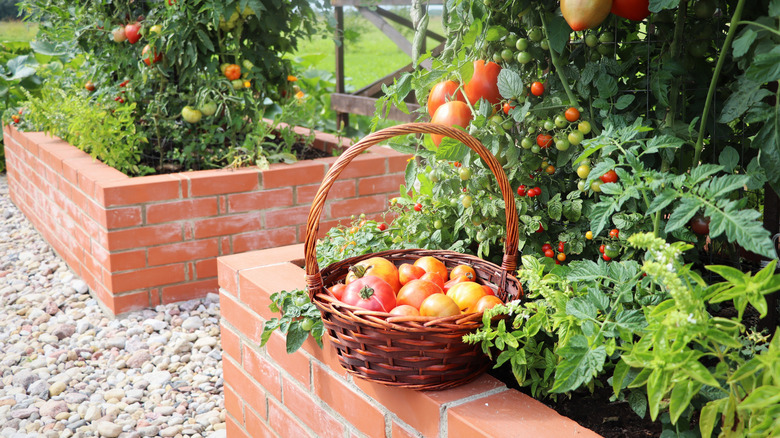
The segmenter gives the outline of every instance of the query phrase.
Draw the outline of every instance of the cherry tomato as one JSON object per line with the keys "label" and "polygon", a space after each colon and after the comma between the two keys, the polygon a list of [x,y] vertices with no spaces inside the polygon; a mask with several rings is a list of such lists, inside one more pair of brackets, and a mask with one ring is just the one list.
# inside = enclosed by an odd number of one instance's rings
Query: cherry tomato
{"label": "cherry tomato", "polygon": [[443,104],[449,101],[460,101],[465,102],[465,98],[463,94],[459,89],[460,84],[454,81],[448,80],[437,83],[430,91],[427,102],[429,114],[432,118],[437,109]]}
{"label": "cherry tomato", "polygon": [[545,168],[545,172],[549,175],[550,175],[554,174],[556,169],[555,167],[556,166],[550,165]]}
{"label": "cherry tomato", "polygon": [[[432,117],[431,122],[436,123],[443,124],[450,127],[456,125],[465,128],[468,126],[472,118],[471,110],[466,102],[458,101],[451,101],[440,105]],[[436,134],[430,134],[434,144],[437,146],[441,143],[443,136]]]}
{"label": "cherry tomato", "polygon": [[600,179],[603,183],[614,183],[618,181],[618,176],[614,170],[610,170],[603,175],[599,177]]}
{"label": "cherry tomato", "polygon": [[571,144],[568,140],[569,139],[557,138],[555,141],[555,145],[556,149],[560,151],[564,151],[568,150]]}
{"label": "cherry tomato", "polygon": [[545,231],[545,230],[542,224],[540,223],[539,227],[536,232],[539,233]]}
{"label": "cherry tomato", "polygon": [[593,235],[592,231],[587,231],[585,234],[585,236],[587,240],[591,240],[593,239]]}
{"label": "cherry tomato", "polygon": [[691,228],[693,232],[699,235],[708,235],[709,231],[710,217],[704,217],[699,215],[694,217],[691,221]]}
{"label": "cherry tomato", "polygon": [[604,252],[604,255],[613,259],[619,255],[619,248],[616,246],[610,244],[606,244]]}
{"label": "cherry tomato", "polygon": [[605,251],[606,245],[603,244],[599,246],[599,252],[603,254],[605,253]]}
{"label": "cherry tomato", "polygon": [[582,179],[586,179],[590,173],[590,166],[584,164],[579,166],[576,170],[577,175]]}
{"label": "cherry tomato", "polygon": [[617,229],[613,229],[609,232],[609,236],[612,238],[618,238],[619,236],[619,230]]}
{"label": "cherry tomato", "polygon": [[419,212],[420,211],[422,210],[422,204],[418,203],[414,205],[414,210]]}
{"label": "cherry tomato", "polygon": [[524,185],[520,185],[517,190],[517,194],[522,197],[526,195],[526,186]]}
{"label": "cherry tomato", "polygon": [[557,261],[562,262],[566,260],[566,254],[562,252],[561,252],[557,254]]}
{"label": "cherry tomato", "polygon": [[602,182],[597,180],[596,180],[592,182],[590,187],[593,191],[598,193],[601,192],[601,186]]}
{"label": "cherry tomato", "polygon": [[469,195],[462,196],[461,203],[462,204],[464,208],[468,208],[472,206],[473,204],[473,197]]}
{"label": "cherry tomato", "polygon": [[505,102],[503,106],[503,112],[508,115],[510,110],[515,108],[515,106],[510,105],[510,103],[509,102]]}
{"label": "cherry tomato", "polygon": [[581,131],[577,130],[573,130],[575,131],[571,131],[568,135],[567,138],[572,145],[579,145],[584,139],[584,135]]}
{"label": "cherry tomato", "polygon": [[[648,17],[650,13],[649,8],[649,0],[613,0],[611,8],[611,12],[616,15],[625,18],[635,21],[641,21]],[[697,5],[703,2],[698,2]]]}
{"label": "cherry tomato", "polygon": [[377,228],[378,228],[379,231],[385,231],[387,228],[388,227],[386,223],[380,223]]}
{"label": "cherry tomato", "polygon": [[464,167],[460,169],[459,174],[460,179],[465,181],[470,179],[472,175],[472,171],[468,168]]}
{"label": "cherry tomato", "polygon": [[86,82],[84,88],[89,91],[91,92],[95,90],[96,88],[93,82],[93,81],[90,80]]}
{"label": "cherry tomato", "polygon": [[452,316],[460,314],[460,310],[453,299],[442,293],[437,293],[429,296],[420,304],[420,316],[426,316],[443,317]]}
{"label": "cherry tomato", "polygon": [[558,251],[562,253],[563,251],[564,253],[565,246],[565,242],[561,241],[560,241],[558,245]]}
{"label": "cherry tomato", "polygon": [[540,96],[544,93],[545,89],[544,84],[538,81],[536,81],[531,84],[530,92],[535,96]]}
{"label": "cherry tomato", "polygon": [[538,134],[536,138],[537,145],[542,148],[548,148],[552,142],[553,141],[553,137],[551,135],[547,134]]}
{"label": "cherry tomato", "polygon": [[604,255],[602,256],[603,260],[608,261],[610,261],[612,258],[606,255]]}
{"label": "cherry tomato", "polygon": [[545,252],[549,250],[552,250],[552,245],[549,243],[544,243],[541,248],[543,252]]}
{"label": "cherry tomato", "polygon": [[142,51],[142,58],[144,63],[149,66],[158,62],[162,59],[162,54],[158,53],[151,46],[146,44]]}
{"label": "cherry tomato", "polygon": [[[517,53],[516,57],[516,61],[521,64],[526,64],[530,62],[534,59],[532,54],[526,51],[521,51]],[[524,40],[526,43],[527,44],[527,40]]]}
{"label": "cherry tomato", "polygon": [[592,128],[590,122],[586,121],[581,121],[578,125],[577,129],[584,135],[585,135],[591,132]]}
{"label": "cherry tomato", "polygon": [[545,257],[552,258],[554,258],[555,254],[553,250],[551,249],[549,249],[545,251],[544,252]]}
{"label": "cherry tomato", "polygon": [[580,117],[580,112],[577,108],[573,107],[571,107],[566,110],[564,115],[565,115],[566,120],[570,122],[574,122],[578,120]]}

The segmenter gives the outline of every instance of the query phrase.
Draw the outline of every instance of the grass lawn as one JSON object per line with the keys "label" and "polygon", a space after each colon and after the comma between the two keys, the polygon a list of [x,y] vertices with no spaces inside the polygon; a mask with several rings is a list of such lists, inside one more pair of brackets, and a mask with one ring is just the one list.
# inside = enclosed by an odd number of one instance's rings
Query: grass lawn
{"label": "grass lawn", "polygon": [[35,24],[18,21],[0,21],[0,41],[31,41],[37,33],[38,26]]}

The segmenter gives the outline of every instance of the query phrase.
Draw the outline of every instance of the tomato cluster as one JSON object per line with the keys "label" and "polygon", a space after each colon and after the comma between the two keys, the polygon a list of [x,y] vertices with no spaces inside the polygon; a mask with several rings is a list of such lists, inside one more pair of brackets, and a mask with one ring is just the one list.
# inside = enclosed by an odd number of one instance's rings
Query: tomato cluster
{"label": "tomato cluster", "polygon": [[457,265],[449,271],[442,261],[432,256],[423,256],[411,263],[404,263],[397,267],[384,257],[372,257],[351,266],[344,282],[333,286],[328,290],[335,298],[346,304],[369,310],[387,313],[393,316],[447,317],[465,313],[482,312],[502,302],[489,285],[480,283],[475,270],[470,266],[465,264]]}

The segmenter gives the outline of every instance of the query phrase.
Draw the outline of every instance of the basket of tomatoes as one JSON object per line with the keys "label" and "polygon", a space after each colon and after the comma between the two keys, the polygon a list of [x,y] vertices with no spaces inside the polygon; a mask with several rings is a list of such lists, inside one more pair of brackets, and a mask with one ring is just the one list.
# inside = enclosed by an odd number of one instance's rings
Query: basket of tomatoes
{"label": "basket of tomatoes", "polygon": [[[522,297],[521,285],[514,275],[518,258],[518,217],[512,190],[502,167],[491,153],[476,139],[463,131],[443,125],[428,123],[409,123],[381,130],[368,135],[345,151],[330,168],[316,194],[308,217],[304,250],[307,288],[311,300],[321,312],[327,338],[336,349],[340,364],[350,373],[367,380],[391,386],[423,390],[440,390],[460,385],[474,379],[488,368],[489,362],[478,344],[465,344],[461,338],[483,326],[482,312],[487,308]],[[409,134],[431,134],[451,137],[465,144],[479,155],[497,179],[506,207],[507,234],[501,266],[474,256],[446,250],[407,249],[382,251],[349,258],[320,269],[317,262],[316,245],[320,219],[328,192],[343,170],[354,158],[370,147],[394,137]]]}

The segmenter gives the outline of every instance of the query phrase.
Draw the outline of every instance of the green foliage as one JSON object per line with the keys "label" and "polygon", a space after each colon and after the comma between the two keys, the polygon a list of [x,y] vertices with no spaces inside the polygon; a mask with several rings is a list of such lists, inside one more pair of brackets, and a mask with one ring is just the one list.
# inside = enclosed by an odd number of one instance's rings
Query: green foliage
{"label": "green foliage", "polygon": [[[37,52],[64,56],[66,62],[79,56],[84,60],[54,86],[61,86],[69,95],[84,94],[84,85],[88,80],[95,84],[95,92],[87,93],[92,104],[106,106],[115,101],[129,107],[141,136],[147,138],[140,151],[145,163],[156,170],[212,168],[229,164],[231,148],[242,146],[264,115],[281,107],[298,105],[294,84],[287,79],[293,72],[291,63],[283,56],[295,50],[299,40],[314,32],[315,13],[311,4],[303,0],[270,1],[252,0],[215,1],[211,0],[180,1],[170,5],[166,2],[111,2],[91,1],[83,2],[27,0],[21,4],[30,14],[30,21],[40,21],[39,37],[32,45]],[[114,40],[113,31],[135,22],[140,23],[140,40],[134,44]],[[187,105],[202,112],[212,104],[217,107],[213,115],[205,114],[199,121],[192,123],[182,120],[181,112]],[[231,83],[222,72],[221,65],[233,63],[241,67],[242,78]],[[160,60],[146,65],[151,55],[141,53],[148,44],[148,52],[160,54]],[[278,158],[277,149],[262,157],[272,161]]]}
{"label": "green foliage", "polygon": [[268,307],[274,312],[282,313],[280,318],[273,318],[265,323],[261,337],[261,347],[265,345],[274,331],[278,329],[286,336],[286,353],[292,353],[298,350],[310,335],[317,343],[322,348],[321,338],[324,332],[324,325],[320,317],[320,312],[310,300],[305,290],[278,291],[270,296],[272,302]]}
{"label": "green foliage", "polygon": [[364,214],[357,218],[353,218],[349,225],[340,225],[329,230],[326,236],[318,241],[317,248],[317,258],[320,268],[324,268],[335,262],[365,254],[393,249],[393,235],[400,233],[398,228],[382,230],[380,226],[387,227],[386,223],[379,223],[373,220],[367,220]]}

